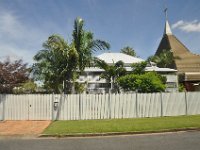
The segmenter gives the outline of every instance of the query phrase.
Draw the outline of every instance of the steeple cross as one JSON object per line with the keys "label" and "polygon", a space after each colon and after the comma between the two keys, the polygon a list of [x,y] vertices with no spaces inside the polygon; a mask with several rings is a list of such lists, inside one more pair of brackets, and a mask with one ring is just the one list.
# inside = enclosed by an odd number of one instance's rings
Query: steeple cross
{"label": "steeple cross", "polygon": [[164,11],[165,15],[165,19],[168,20],[168,17],[167,12],[168,8],[165,8]]}

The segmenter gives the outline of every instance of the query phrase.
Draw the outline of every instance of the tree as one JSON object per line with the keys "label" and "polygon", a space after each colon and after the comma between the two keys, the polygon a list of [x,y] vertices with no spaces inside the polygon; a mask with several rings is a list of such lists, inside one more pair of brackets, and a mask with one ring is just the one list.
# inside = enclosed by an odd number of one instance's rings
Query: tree
{"label": "tree", "polygon": [[131,56],[136,57],[136,53],[134,49],[128,46],[127,46],[123,48],[122,48],[120,52]]}
{"label": "tree", "polygon": [[72,91],[72,83],[74,79],[74,75],[76,70],[77,70],[78,59],[78,55],[76,50],[73,44],[68,44],[61,36],[57,35],[53,35],[49,37],[47,41],[43,44],[44,50],[40,50],[34,57],[34,59],[36,62],[32,67],[34,75],[36,80],[43,80],[44,82],[44,87],[52,92],[58,93],[62,91],[63,90],[62,85],[63,84],[65,93],[71,93]]}
{"label": "tree", "polygon": [[116,82],[117,78],[118,78],[126,74],[126,69],[124,67],[124,63],[121,61],[119,61],[112,65],[109,65],[104,61],[96,58],[95,60],[96,66],[104,70],[105,71],[101,74],[101,78],[103,78],[107,80],[107,82],[111,83],[111,90],[116,91],[116,89],[119,93],[119,89],[118,86]]}
{"label": "tree", "polygon": [[165,90],[165,86],[162,82],[160,75],[154,72],[148,72],[144,74],[131,74],[120,77],[117,81],[120,87],[125,91],[135,91],[145,93],[156,92],[160,92]]}
{"label": "tree", "polygon": [[142,62],[140,63],[135,63],[131,65],[132,69],[133,69],[131,73],[121,77],[117,80],[118,85],[125,91],[130,91],[145,92],[149,93],[150,92],[157,92],[164,91],[165,89],[166,77],[164,77],[160,75],[155,72],[145,72],[145,68],[147,64],[147,62]]}
{"label": "tree", "polygon": [[20,86],[28,80],[29,74],[29,69],[27,68],[27,64],[22,61],[21,59],[16,61],[12,62],[8,59],[4,62],[1,62],[0,60],[0,93],[13,93],[13,89]]}
{"label": "tree", "polygon": [[180,59],[179,57],[175,57],[173,56],[173,52],[170,50],[163,50],[162,53],[158,54],[160,55],[151,56],[146,60],[154,62],[157,64],[158,67],[168,68],[166,67],[172,68],[176,67],[174,66],[175,64],[174,60],[176,59]]}
{"label": "tree", "polygon": [[77,94],[83,93],[85,90],[85,83],[81,83],[75,82],[75,90]]}
{"label": "tree", "polygon": [[80,72],[84,71],[84,68],[89,65],[92,57],[92,53],[97,50],[109,49],[109,45],[107,42],[99,40],[94,40],[93,33],[83,30],[84,22],[81,18],[77,18],[74,23],[73,38],[72,43],[68,44],[61,36],[57,35],[53,35],[49,37],[47,41],[43,44],[44,50],[39,51],[34,57],[34,59],[36,62],[33,66],[33,72],[37,80],[44,80],[44,87],[50,91],[58,93],[63,89],[62,86],[64,87],[64,93],[72,93],[74,86],[74,82],[78,75],[78,71]]}
{"label": "tree", "polygon": [[85,30],[84,29],[84,23],[83,19],[79,18],[76,18],[74,22],[74,28],[72,36],[73,36],[73,43],[77,51],[79,57],[78,62],[78,67],[81,72],[84,71],[85,67],[89,65],[92,59],[92,54],[94,51],[101,50],[105,50],[110,48],[109,42],[108,44],[107,42],[100,40],[94,40],[94,36],[93,33],[89,32]]}
{"label": "tree", "polygon": [[132,69],[132,73],[135,74],[144,74],[145,72],[145,67],[147,66],[147,62],[145,60],[144,62],[138,63],[134,63],[131,65]]}
{"label": "tree", "polygon": [[25,94],[30,93],[35,93],[37,88],[37,84],[32,81],[33,80],[28,80],[28,81],[24,83],[19,87],[14,88],[13,91],[15,94],[22,94],[27,93]]}

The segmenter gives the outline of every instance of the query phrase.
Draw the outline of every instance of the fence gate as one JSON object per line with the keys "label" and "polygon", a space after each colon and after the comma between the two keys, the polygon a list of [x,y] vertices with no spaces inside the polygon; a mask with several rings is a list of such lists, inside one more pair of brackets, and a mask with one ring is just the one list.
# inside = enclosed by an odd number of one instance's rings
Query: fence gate
{"label": "fence gate", "polygon": [[5,120],[51,120],[52,118],[52,99],[51,95],[11,95],[7,95],[5,99]]}
{"label": "fence gate", "polygon": [[50,95],[29,95],[29,102],[28,106],[29,105],[28,109],[29,113],[28,118],[29,116],[29,120],[52,120],[52,95],[48,94]]}

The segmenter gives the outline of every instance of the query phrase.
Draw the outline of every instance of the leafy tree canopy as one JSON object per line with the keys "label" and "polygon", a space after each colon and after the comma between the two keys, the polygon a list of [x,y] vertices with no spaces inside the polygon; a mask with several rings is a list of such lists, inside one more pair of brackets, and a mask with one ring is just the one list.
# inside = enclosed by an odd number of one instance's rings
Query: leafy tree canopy
{"label": "leafy tree canopy", "polygon": [[65,93],[72,93],[74,88],[74,82],[78,75],[77,71],[79,70],[80,72],[84,71],[85,67],[89,65],[92,59],[92,53],[97,50],[102,50],[107,49],[111,46],[107,42],[100,40],[94,40],[94,36],[92,32],[87,32],[89,31],[84,30],[84,21],[80,18],[76,18],[74,22],[74,27],[72,37],[72,43],[70,44],[65,41],[61,36],[57,35],[53,35],[49,37],[47,41],[43,45],[44,49],[39,51],[34,57],[34,60],[37,62],[32,66],[35,79],[44,81],[44,87],[51,92],[59,93],[62,92],[63,88]]}
{"label": "leafy tree canopy", "polygon": [[117,81],[120,87],[125,91],[135,91],[145,93],[156,92],[160,92],[165,90],[165,86],[162,82],[160,75],[154,72],[146,72],[148,73],[140,74],[132,74],[126,75],[122,77],[120,77]]}
{"label": "leafy tree canopy", "polygon": [[62,87],[63,81],[64,83],[64,87],[65,89],[67,85],[68,86],[65,92],[70,93],[71,91],[71,86],[70,81],[73,81],[74,74],[77,69],[78,59],[78,55],[76,50],[73,44],[68,44],[61,36],[57,35],[53,35],[49,37],[47,41],[43,44],[44,50],[40,50],[34,57],[34,60],[37,62],[32,66],[34,76],[36,80],[40,80],[44,81],[44,87],[52,92],[58,93],[62,92],[63,88]]}
{"label": "leafy tree canopy", "polygon": [[132,69],[132,73],[135,74],[144,74],[145,72],[145,67],[147,66],[147,62],[145,60],[144,62],[138,63],[134,63],[131,65]]}
{"label": "leafy tree canopy", "polygon": [[5,62],[1,62],[0,60],[0,93],[13,93],[13,89],[20,86],[28,80],[29,74],[29,70],[26,63],[22,63],[24,62],[20,59],[13,62],[11,62],[8,58]]}
{"label": "leafy tree canopy", "polygon": [[78,17],[78,18],[75,19],[74,24],[73,34],[72,35],[73,39],[73,43],[76,49],[79,56],[78,62],[78,67],[81,72],[84,71],[85,67],[90,65],[92,58],[93,51],[94,52],[98,50],[106,50],[110,48],[110,44],[105,41],[97,39],[94,39],[94,34],[91,32],[84,30],[84,20]]}
{"label": "leafy tree canopy", "polygon": [[28,81],[24,83],[19,87],[13,89],[13,92],[16,94],[24,94],[31,93],[35,93],[37,88],[37,84],[35,83],[31,80]]}
{"label": "leafy tree canopy", "polygon": [[145,68],[147,64],[147,62],[142,62],[140,63],[136,63],[132,64],[133,71],[131,73],[121,77],[117,79],[117,82],[120,87],[125,91],[130,91],[145,92],[149,93],[150,92],[157,92],[164,91],[165,89],[166,77],[164,77],[160,75],[155,72],[145,72]]}
{"label": "leafy tree canopy", "polygon": [[154,62],[157,64],[158,67],[168,68],[166,67],[173,68],[175,67],[175,63],[174,60],[177,59],[181,59],[178,57],[174,57],[173,54],[172,50],[163,50],[162,53],[158,54],[160,55],[151,56],[146,60]]}
{"label": "leafy tree canopy", "polygon": [[107,64],[105,61],[101,60],[96,58],[95,60],[96,66],[104,70],[105,71],[101,74],[101,78],[103,78],[107,80],[107,82],[111,83],[111,89],[115,91],[117,90],[119,92],[118,86],[116,82],[116,79],[126,74],[126,69],[124,67],[124,63],[121,61],[119,61],[115,63],[112,65]]}
{"label": "leafy tree canopy", "polygon": [[123,48],[122,48],[120,52],[131,56],[136,57],[136,53],[134,49],[132,47],[127,46]]}

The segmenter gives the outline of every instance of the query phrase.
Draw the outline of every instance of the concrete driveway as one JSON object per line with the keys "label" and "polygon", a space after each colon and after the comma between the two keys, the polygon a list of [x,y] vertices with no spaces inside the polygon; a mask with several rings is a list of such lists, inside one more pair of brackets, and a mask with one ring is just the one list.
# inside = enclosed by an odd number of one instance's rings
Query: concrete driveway
{"label": "concrete driveway", "polygon": [[41,133],[44,129],[48,127],[51,122],[52,121],[2,121],[4,122],[0,122],[0,135],[37,135]]}

